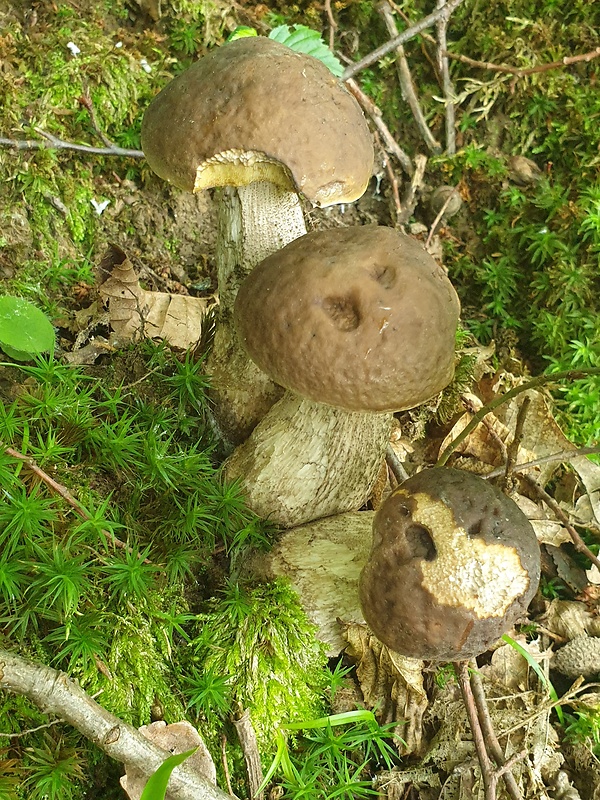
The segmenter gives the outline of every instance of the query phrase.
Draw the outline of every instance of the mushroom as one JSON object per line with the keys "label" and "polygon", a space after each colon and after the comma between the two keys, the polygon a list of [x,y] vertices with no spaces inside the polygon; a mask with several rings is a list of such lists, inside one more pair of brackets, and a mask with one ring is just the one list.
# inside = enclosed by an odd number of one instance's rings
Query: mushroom
{"label": "mushroom", "polygon": [[225,463],[227,479],[239,479],[248,504],[258,514],[287,527],[361,507],[367,501],[381,466],[392,423],[392,412],[411,408],[437,395],[451,380],[454,369],[454,345],[460,301],[445,273],[419,242],[388,227],[369,226],[323,230],[307,234],[261,262],[243,283],[234,306],[239,339],[258,366],[289,391],[272,408],[250,436]]}
{"label": "mushroom", "polygon": [[360,578],[360,600],[365,619],[377,637],[390,648],[406,656],[437,661],[466,660],[485,651],[525,612],[537,589],[540,573],[540,551],[532,525],[515,503],[491,484],[474,474],[450,468],[440,467],[425,470],[403,482],[382,505],[374,518],[372,550]]}
{"label": "mushroom", "polygon": [[228,187],[220,195],[217,265],[220,302],[219,327],[210,361],[217,417],[224,434],[232,441],[242,441],[281,392],[247,358],[235,339],[231,313],[240,282],[259,261],[306,232],[298,192],[318,207],[350,202],[361,196],[371,176],[374,156],[370,132],[358,103],[322,62],[267,38],[241,38],[212,51],[167,85],[147,108],[142,125],[142,146],[150,167],[160,176],[187,191],[197,192],[212,187]]}

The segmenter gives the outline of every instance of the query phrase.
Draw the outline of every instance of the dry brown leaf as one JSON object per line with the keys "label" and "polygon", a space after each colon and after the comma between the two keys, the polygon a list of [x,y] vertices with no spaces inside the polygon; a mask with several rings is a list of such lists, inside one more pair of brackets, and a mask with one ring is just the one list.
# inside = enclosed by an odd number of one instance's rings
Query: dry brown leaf
{"label": "dry brown leaf", "polygon": [[600,618],[592,614],[584,603],[577,601],[571,601],[554,599],[550,604],[544,615],[540,619],[546,628],[565,640],[569,641],[577,637],[585,635],[594,636],[600,636]]}
{"label": "dry brown leaf", "polygon": [[428,703],[427,696],[423,686],[422,661],[405,657],[391,651],[377,639],[365,626],[356,624],[347,624],[344,634],[348,642],[347,654],[357,661],[357,676],[366,706],[375,710],[380,723],[398,722],[394,732],[404,741],[395,743],[401,754],[421,753],[423,746],[422,718]]}
{"label": "dry brown leaf", "polygon": [[[455,452],[470,456],[487,465],[498,466],[503,463],[502,447],[508,447],[513,437],[513,429],[501,422],[494,413],[490,412],[465,439],[458,445]],[[473,408],[473,413],[467,411],[460,417],[442,443],[440,453],[462,432],[477,411],[483,407],[482,401],[475,395],[467,393],[466,398]],[[532,452],[520,446],[518,453],[518,459],[520,463],[532,460],[536,457]]]}
{"label": "dry brown leaf", "polygon": [[98,288],[99,294],[109,311],[110,325],[121,340],[138,340],[144,338],[159,338],[180,349],[186,349],[199,341],[201,325],[204,314],[215,302],[214,298],[206,299],[160,292],[151,292],[142,288],[131,262],[123,251],[115,245],[110,246],[100,265],[101,274],[108,276]]}

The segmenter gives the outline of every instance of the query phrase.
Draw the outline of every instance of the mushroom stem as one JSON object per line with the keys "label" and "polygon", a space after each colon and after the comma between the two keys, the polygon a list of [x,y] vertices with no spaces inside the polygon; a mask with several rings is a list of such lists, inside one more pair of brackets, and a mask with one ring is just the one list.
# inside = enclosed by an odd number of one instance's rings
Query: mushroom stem
{"label": "mushroom stem", "polygon": [[266,376],[248,357],[241,346],[233,324],[233,307],[239,287],[255,265],[290,242],[306,233],[306,226],[298,194],[267,181],[262,181],[235,188],[227,187],[220,191],[216,260],[220,303],[218,325],[207,368],[212,380],[211,396],[213,401],[215,418],[224,439],[234,445],[244,441],[276,400],[280,398],[283,390]]}
{"label": "mushroom stem", "polygon": [[383,462],[393,420],[392,413],[351,412],[314,402],[288,391],[271,409],[244,444],[237,448],[225,463],[225,477],[229,480],[239,480],[249,507],[256,513],[284,527],[291,527],[324,517],[358,509],[368,500]]}

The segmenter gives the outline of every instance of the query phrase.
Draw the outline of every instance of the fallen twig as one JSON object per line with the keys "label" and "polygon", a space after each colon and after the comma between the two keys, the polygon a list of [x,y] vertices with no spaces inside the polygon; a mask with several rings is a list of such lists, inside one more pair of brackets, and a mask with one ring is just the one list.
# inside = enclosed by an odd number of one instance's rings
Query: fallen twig
{"label": "fallen twig", "polygon": [[376,105],[362,90],[356,81],[351,78],[346,80],[346,84],[349,90],[355,97],[363,109],[369,116],[382,138],[386,150],[396,157],[404,170],[410,177],[414,174],[414,168],[411,159],[397,143],[382,118],[382,112]]}
{"label": "fallen twig", "polygon": [[534,67],[526,68],[519,68],[506,65],[499,65],[488,62],[477,61],[466,56],[448,51],[444,51],[444,55],[450,58],[474,67],[503,73],[513,75],[517,78],[521,78],[526,76],[560,68],[571,64],[583,62],[588,62],[596,58],[600,57],[600,46],[593,50],[583,54],[565,57],[561,60],[538,65]]}
{"label": "fallen twig", "polygon": [[[595,454],[600,454],[600,446],[583,447],[585,448],[564,450],[544,456],[534,460],[514,465],[512,469],[512,473],[519,473],[548,463],[561,462],[567,463],[575,458]],[[499,467],[491,472],[481,476],[487,480],[495,478],[503,474],[505,467]]]}
{"label": "fallen twig", "polygon": [[539,376],[527,382],[514,387],[505,393],[498,396],[482,407],[471,419],[462,431],[449,443],[436,462],[436,466],[442,466],[446,464],[449,458],[459,444],[466,439],[486,415],[522,392],[561,380],[577,380],[592,375],[600,375],[600,367],[577,369]]}
{"label": "fallen twig", "polygon": [[328,20],[330,28],[329,29],[329,49],[333,51],[334,47],[335,33],[338,27],[337,23],[333,15],[331,5],[331,0],[325,0],[324,5]]}
{"label": "fallen twig", "polygon": [[586,556],[594,565],[600,569],[600,560],[587,546],[571,522],[567,514],[554,499],[545,490],[535,479],[528,475],[523,475],[522,478],[544,503],[550,508],[557,518],[565,527],[572,539],[575,549]]}
{"label": "fallen twig", "polygon": [[[96,703],[79,685],[65,674],[46,666],[34,663],[12,652],[0,648],[0,688],[29,699],[45,713],[55,715],[71,725],[112,758],[122,763],[133,766],[145,776],[150,777],[170,754],[150,741],[134,728],[121,720]],[[169,784],[169,797],[173,800],[231,800],[229,796],[213,785],[184,763],[173,771]]]}
{"label": "fallen twig", "polygon": [[503,491],[507,489],[511,473],[512,473],[523,437],[523,433],[526,416],[531,402],[531,397],[525,397],[518,411],[513,438],[510,444],[507,448],[507,452],[505,466],[502,483],[500,487]]}
{"label": "fallen twig", "polygon": [[264,779],[256,735],[251,720],[249,710],[245,709],[234,716],[233,721],[239,740],[245,760],[249,786],[249,797],[253,800],[262,800],[264,793],[259,791]]}
{"label": "fallen twig", "polygon": [[[65,500],[83,520],[89,521],[92,517],[87,511],[69,491],[66,487],[56,481],[47,473],[30,457],[23,454],[11,447],[5,447],[4,452],[14,458],[24,463],[46,486]],[[113,532],[102,530],[103,536],[117,548],[122,549],[129,553],[133,552],[131,548],[127,544],[116,537]],[[152,563],[147,557],[143,562],[148,564]]]}
{"label": "fallen twig", "polygon": [[144,158],[144,153],[140,150],[134,150],[120,147],[114,144],[109,147],[96,147],[88,145],[83,145],[63,140],[41,129],[35,128],[35,130],[40,136],[45,137],[41,140],[20,140],[0,137],[0,146],[10,147],[19,150],[44,150],[48,149],[63,150],[74,150],[74,151],[107,156],[116,156],[138,158]]}
{"label": "fallen twig", "polygon": [[427,157],[420,154],[415,156],[414,160],[415,168],[410,183],[402,200],[402,212],[398,220],[399,224],[404,225],[408,224],[418,201],[418,196],[423,184],[425,170],[427,163]]}
{"label": "fallen twig", "polygon": [[[487,751],[491,754],[498,768],[502,769],[508,763],[505,759],[492,723],[480,674],[475,663],[470,674],[470,684]],[[521,800],[522,796],[513,774],[507,770],[503,775],[507,792],[513,800]]]}
{"label": "fallen twig", "polygon": [[[403,45],[397,45],[396,49],[398,73],[402,94],[411,109],[417,127],[430,151],[435,154],[441,153],[442,147],[430,131],[420,106],[404,50]],[[389,2],[385,1],[377,8],[385,23],[391,37],[396,36],[398,32]]]}
{"label": "fallen twig", "polygon": [[[520,753],[505,761],[492,725],[484,695],[483,703],[480,707],[475,698],[472,685],[472,671],[468,660],[454,663],[455,669],[471,729],[484,787],[484,794],[485,800],[495,800],[498,781],[503,777],[510,795],[515,800],[522,800],[522,796],[514,779],[509,771],[516,761],[523,758],[525,754]],[[500,763],[495,768],[489,755],[489,749],[497,753]]]}
{"label": "fallen twig", "polygon": [[[436,22],[437,40],[437,61],[442,83],[444,97],[445,117],[446,149],[446,155],[454,155],[456,151],[455,118],[455,95],[449,72],[448,58],[445,54],[447,49],[447,27],[450,13],[442,15]],[[442,9],[447,8],[447,0],[437,0],[437,8]]]}
{"label": "fallen twig", "polygon": [[400,45],[404,44],[428,28],[432,27],[440,18],[444,17],[448,18],[453,11],[461,4],[462,0],[450,0],[443,7],[439,8],[375,50],[357,62],[347,67],[342,76],[342,80],[347,80],[379,60]]}

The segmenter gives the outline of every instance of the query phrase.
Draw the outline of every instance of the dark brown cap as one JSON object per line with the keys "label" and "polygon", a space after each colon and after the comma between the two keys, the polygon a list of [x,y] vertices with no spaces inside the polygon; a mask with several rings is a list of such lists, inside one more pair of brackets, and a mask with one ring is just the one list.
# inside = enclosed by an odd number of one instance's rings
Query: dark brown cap
{"label": "dark brown cap", "polygon": [[441,391],[453,377],[455,335],[459,312],[459,300],[444,271],[416,240],[389,228],[373,226],[323,230],[304,235],[258,264],[242,285],[235,304],[236,327],[248,354],[275,382],[313,400],[352,411],[395,411],[415,407]]}
{"label": "dark brown cap", "polygon": [[190,192],[221,185],[244,185],[257,180],[270,180],[284,187],[302,192],[311,202],[321,206],[353,201],[363,194],[372,172],[373,150],[370,132],[358,103],[325,65],[311,56],[297,53],[282,44],[263,37],[238,39],[212,51],[167,85],[152,102],[145,113],[142,125],[142,148],[152,169],[161,177]]}
{"label": "dark brown cap", "polygon": [[525,612],[537,589],[540,572],[540,551],[532,525],[515,503],[487,481],[469,472],[444,467],[425,470],[402,483],[381,506],[374,519],[372,551],[360,578],[360,599],[365,619],[378,638],[391,649],[409,657],[443,661],[468,659],[485,651]]}

